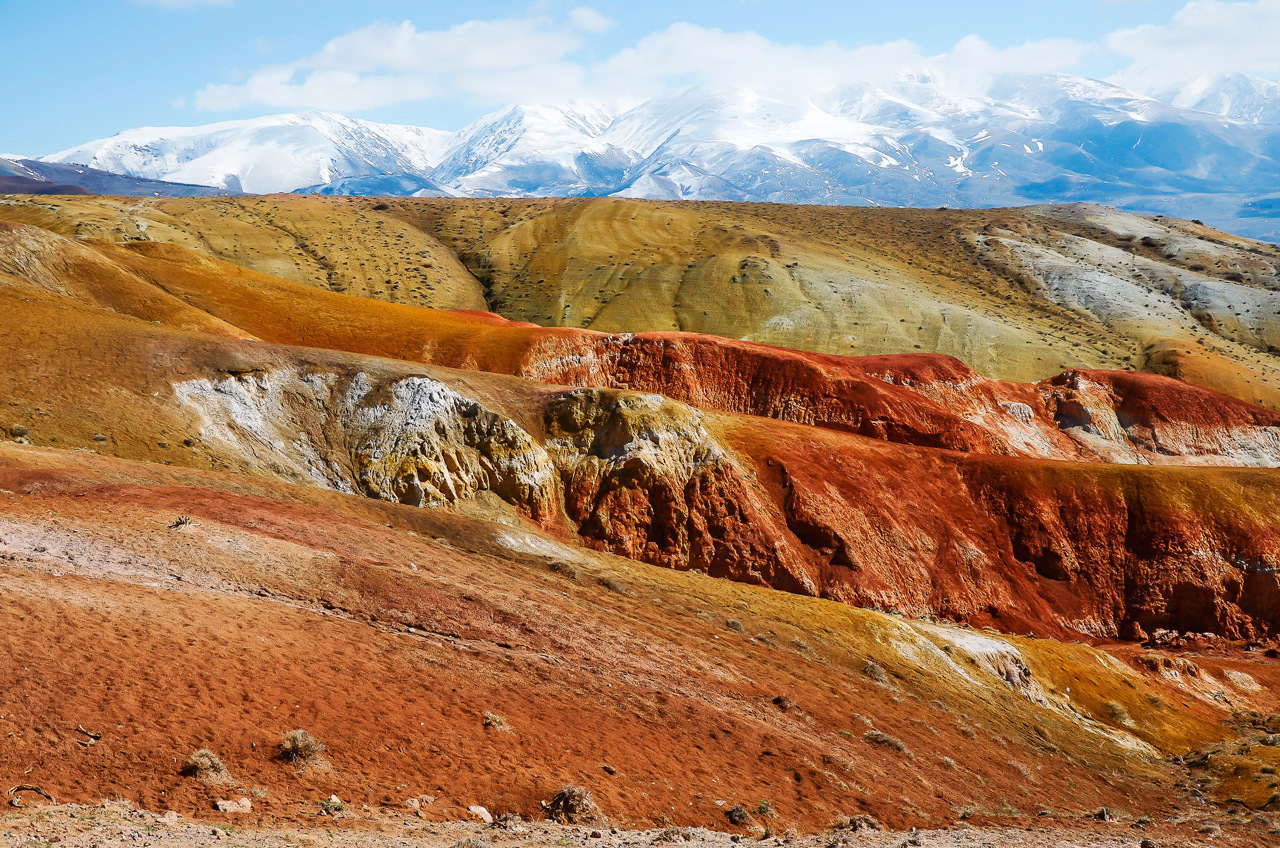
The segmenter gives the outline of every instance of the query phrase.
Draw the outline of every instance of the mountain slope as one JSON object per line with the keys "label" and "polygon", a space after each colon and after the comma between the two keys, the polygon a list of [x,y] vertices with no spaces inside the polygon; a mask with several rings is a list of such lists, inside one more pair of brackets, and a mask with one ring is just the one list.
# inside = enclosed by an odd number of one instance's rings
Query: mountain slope
{"label": "mountain slope", "polygon": [[98,194],[118,196],[173,197],[177,196],[196,197],[223,196],[237,193],[211,187],[126,176],[85,166],[62,164],[29,159],[0,157],[0,177],[7,176],[15,180],[0,189],[0,193],[23,194]]}
{"label": "mountain slope", "polygon": [[[246,826],[305,828],[319,840],[358,842],[374,829],[404,841],[406,820],[461,820],[472,806],[538,819],[560,786],[589,788],[612,826],[705,827],[764,840],[769,830],[839,831],[818,844],[864,839],[859,827],[992,826],[998,844],[1017,844],[1032,813],[1045,846],[1084,831],[1132,841],[1134,826],[1172,845],[1213,824],[1223,845],[1266,846],[1280,763],[1279,666],[1280,415],[1164,376],[1078,369],[1036,384],[989,380],[949,356],[910,354],[864,358],[800,352],[694,333],[618,333],[536,326],[473,310],[439,310],[334,291],[322,277],[293,281],[256,269],[307,245],[312,262],[367,240],[391,263],[426,251],[461,268],[451,298],[467,292],[463,254],[523,219],[566,236],[588,211],[621,228],[690,207],[628,201],[373,201],[296,196],[202,199],[30,198],[0,205],[0,688],[13,694],[0,717],[0,776],[23,805],[118,798],[251,835]],[[324,759],[300,763],[281,756],[281,734],[304,728],[325,744]],[[201,748],[222,758],[227,775],[203,775],[185,764]],[[563,839],[621,844],[593,819]],[[736,236],[769,253],[759,219],[742,218]],[[1053,209],[1005,221],[1030,228],[1082,211]],[[1137,252],[1210,250],[1190,238]],[[921,226],[921,213],[901,212],[885,227]],[[214,803],[243,797],[247,812],[220,812]],[[691,841],[670,828],[642,842]],[[1222,234],[1214,250],[1251,246]]]}
{"label": "mountain slope", "polygon": [[361,199],[296,197],[125,201],[102,198],[39,202],[14,199],[0,205],[0,219],[32,224],[66,235],[124,243],[169,243],[257,271],[336,291],[404,304],[496,312],[513,321],[614,333],[688,331],[827,354],[873,356],[911,351],[952,355],[986,377],[1035,383],[1070,369],[1134,369],[1172,376],[1270,408],[1280,409],[1275,371],[1280,340],[1280,251],[1191,221],[1137,216],[1091,205],[1003,210],[909,210],[588,199],[550,200]]}
{"label": "mountain slope", "polygon": [[1076,372],[1037,387],[988,383],[953,360],[920,356],[866,360],[807,355],[693,335],[623,337],[511,324],[499,318],[367,301],[272,278],[152,242],[92,247],[27,226],[1,232],[7,285],[0,302],[13,354],[7,397],[42,409],[47,420],[22,425],[39,444],[91,447],[104,441],[120,456],[263,476],[417,506],[506,515],[572,545],[804,594],[1053,634],[1069,630],[1110,637],[1168,628],[1253,638],[1280,632],[1275,574],[1264,565],[1280,554],[1274,474],[1224,466],[1280,466],[1280,416],[1161,377]]}
{"label": "mountain slope", "polygon": [[423,128],[370,123],[327,113],[309,112],[207,125],[203,127],[140,128],[43,157],[46,161],[79,164],[130,176],[198,184],[253,193],[289,191],[346,177],[425,172],[446,146],[447,133]]}

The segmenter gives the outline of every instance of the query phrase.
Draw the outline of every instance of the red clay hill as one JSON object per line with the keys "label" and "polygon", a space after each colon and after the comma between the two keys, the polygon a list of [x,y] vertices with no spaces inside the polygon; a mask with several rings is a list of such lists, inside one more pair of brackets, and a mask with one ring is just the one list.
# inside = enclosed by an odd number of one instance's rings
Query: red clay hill
{"label": "red clay hill", "polygon": [[[1280,667],[1267,653],[1280,629],[1280,413],[1158,374],[1076,368],[1031,384],[989,378],[945,354],[842,357],[682,332],[607,333],[514,323],[484,312],[436,310],[330,292],[154,240],[115,244],[23,223],[0,227],[0,425],[0,572],[6,668],[0,775],[68,799],[118,794],[148,806],[208,814],[214,799],[244,795],[261,821],[297,819],[334,791],[348,803],[451,819],[475,804],[532,817],[561,784],[589,785],[614,821],[729,826],[724,811],[741,804],[761,826],[818,829],[837,816],[869,813],[894,826],[1005,819],[1045,808],[1076,817],[1110,805],[1169,816],[1209,799],[1260,809],[1278,803],[1268,732]],[[299,766],[276,756],[281,732],[305,727],[328,745],[326,760]],[[230,773],[213,782],[183,773],[196,748],[218,752]]]}

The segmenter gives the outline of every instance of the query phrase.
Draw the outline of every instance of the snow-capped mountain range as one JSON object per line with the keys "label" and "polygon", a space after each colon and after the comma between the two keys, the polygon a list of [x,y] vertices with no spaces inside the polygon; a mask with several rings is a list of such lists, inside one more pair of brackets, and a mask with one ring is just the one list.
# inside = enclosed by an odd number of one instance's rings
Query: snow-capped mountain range
{"label": "snow-capped mountain range", "polygon": [[925,206],[984,206],[1089,200],[1150,212],[1198,218],[1264,239],[1280,237],[1280,84],[1242,75],[1200,79],[1152,97],[1102,82],[1064,75],[1003,77],[981,97],[958,95],[928,76],[905,75],[890,85],[855,84],[817,96],[785,97],[741,89],[690,88],[660,96],[625,110],[593,104],[511,106],[456,132],[374,123],[316,111],[182,128],[133,129],[41,158],[127,175],[257,193],[297,191],[362,195],[603,196]]}

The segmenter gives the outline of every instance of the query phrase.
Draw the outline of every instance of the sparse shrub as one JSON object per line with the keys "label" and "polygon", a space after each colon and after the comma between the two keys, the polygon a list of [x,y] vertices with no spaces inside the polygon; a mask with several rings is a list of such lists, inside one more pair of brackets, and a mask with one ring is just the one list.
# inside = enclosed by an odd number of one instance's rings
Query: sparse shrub
{"label": "sparse shrub", "polygon": [[578,572],[576,568],[572,563],[558,560],[549,563],[550,570],[571,580],[576,580],[578,576]]}
{"label": "sparse shrub", "polygon": [[619,578],[613,575],[604,575],[599,578],[599,584],[610,591],[623,595],[627,594],[626,588]]}
{"label": "sparse shrub", "polygon": [[490,827],[506,830],[513,830],[524,822],[519,813],[508,811],[497,814],[493,817],[493,821]]}
{"label": "sparse shrub", "polygon": [[304,729],[296,729],[283,733],[280,745],[280,757],[288,762],[303,765],[315,764],[327,747]]}
{"label": "sparse shrub", "polygon": [[879,730],[874,729],[867,731],[864,735],[864,739],[874,744],[890,748],[906,755],[910,758],[914,756],[908,749],[906,745],[898,738]]}
{"label": "sparse shrub", "polygon": [[755,814],[763,818],[772,818],[775,814],[775,813],[770,803],[766,800],[762,800],[758,805],[755,811]]}
{"label": "sparse shrub", "polygon": [[682,841],[692,841],[696,835],[692,828],[666,827],[655,836],[654,843],[672,843]]}
{"label": "sparse shrub", "polygon": [[942,756],[940,760],[944,766],[950,769],[955,769],[957,766],[956,761],[952,758],[948,756]]}
{"label": "sparse shrub", "polygon": [[832,830],[841,831],[881,830],[881,825],[875,817],[865,814],[860,814],[852,817],[844,815],[834,818],[829,826]]}
{"label": "sparse shrub", "polygon": [[341,800],[335,795],[331,795],[328,799],[321,801],[321,807],[325,814],[332,816],[344,810],[345,806]]}
{"label": "sparse shrub", "polygon": [[389,203],[381,202],[377,202],[372,208],[376,211],[386,211],[390,209]]}
{"label": "sparse shrub", "polygon": [[882,685],[888,685],[890,681],[888,674],[882,666],[873,660],[868,660],[863,667],[863,673],[872,680]]}
{"label": "sparse shrub", "polygon": [[730,824],[739,827],[744,826],[751,822],[751,815],[744,806],[739,804],[728,808],[725,812],[726,818]]}
{"label": "sparse shrub", "polygon": [[1106,705],[1108,713],[1113,720],[1125,726],[1132,727],[1134,723],[1131,717],[1124,705],[1116,701],[1108,701]]}
{"label": "sparse shrub", "polygon": [[204,782],[215,784],[222,784],[230,779],[230,772],[217,754],[205,747],[194,752],[189,758],[184,766],[183,773],[191,775]]}
{"label": "sparse shrub", "polygon": [[492,729],[505,732],[511,732],[512,729],[503,716],[485,711],[483,721],[483,726],[488,729]]}
{"label": "sparse shrub", "polygon": [[744,632],[744,626],[738,619],[730,619],[726,620],[726,627],[731,630],[740,633]]}
{"label": "sparse shrub", "polygon": [[590,791],[580,786],[565,785],[554,795],[546,806],[547,813],[552,820],[564,824],[576,824],[601,819],[601,813]]}

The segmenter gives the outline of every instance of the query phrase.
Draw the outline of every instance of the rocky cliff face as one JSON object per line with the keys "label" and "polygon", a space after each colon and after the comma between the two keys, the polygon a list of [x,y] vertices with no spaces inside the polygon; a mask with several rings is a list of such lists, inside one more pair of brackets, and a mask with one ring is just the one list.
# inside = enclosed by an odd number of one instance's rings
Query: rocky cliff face
{"label": "rocky cliff face", "polygon": [[816,595],[817,589],[794,553],[787,550],[760,490],[736,458],[707,430],[701,413],[658,395],[585,390],[567,393],[547,410],[547,435],[564,483],[566,514],[577,526],[577,536],[589,546],[659,565],[704,571],[716,576],[774,586],[789,591]]}
{"label": "rocky cliff face", "polygon": [[419,507],[438,507],[468,501],[481,491],[492,492],[538,521],[548,515],[557,497],[555,470],[546,451],[519,426],[439,382],[422,376],[375,380],[366,373],[342,374],[287,369],[188,381],[173,386],[176,397],[196,411],[203,423],[201,434],[287,478]]}
{"label": "rocky cliff face", "polygon": [[616,387],[659,393],[702,408],[774,418],[904,444],[988,454],[1132,464],[1192,464],[1273,467],[1280,465],[1280,414],[1174,380],[1139,373],[1073,371],[1031,386],[986,379],[954,358],[928,355],[859,358],[822,356],[683,334],[598,335],[546,336],[529,347],[514,373],[527,379],[570,385]]}
{"label": "rocky cliff face", "polygon": [[[483,492],[496,496],[561,539],[640,561],[874,607],[1052,633],[1075,631],[1103,637],[1138,637],[1157,629],[1216,633],[1241,639],[1280,630],[1280,586],[1272,563],[1280,561],[1280,489],[1268,475],[1244,470],[1110,467],[1093,463],[1057,464],[903,445],[755,417],[704,412],[658,394],[594,389],[562,391],[534,398],[542,413],[514,420],[427,376],[283,370],[180,382],[174,392],[202,418],[201,437],[267,473],[420,508],[465,506]],[[1160,411],[1158,390],[1120,376],[1074,374],[1043,388],[1043,409],[1069,422],[1073,439],[1134,447],[1127,435],[1141,421],[1160,425],[1166,453],[1196,409]],[[1125,402],[1106,406],[1100,400],[1127,389]],[[1111,416],[1082,419],[1088,409],[1107,409]]]}

